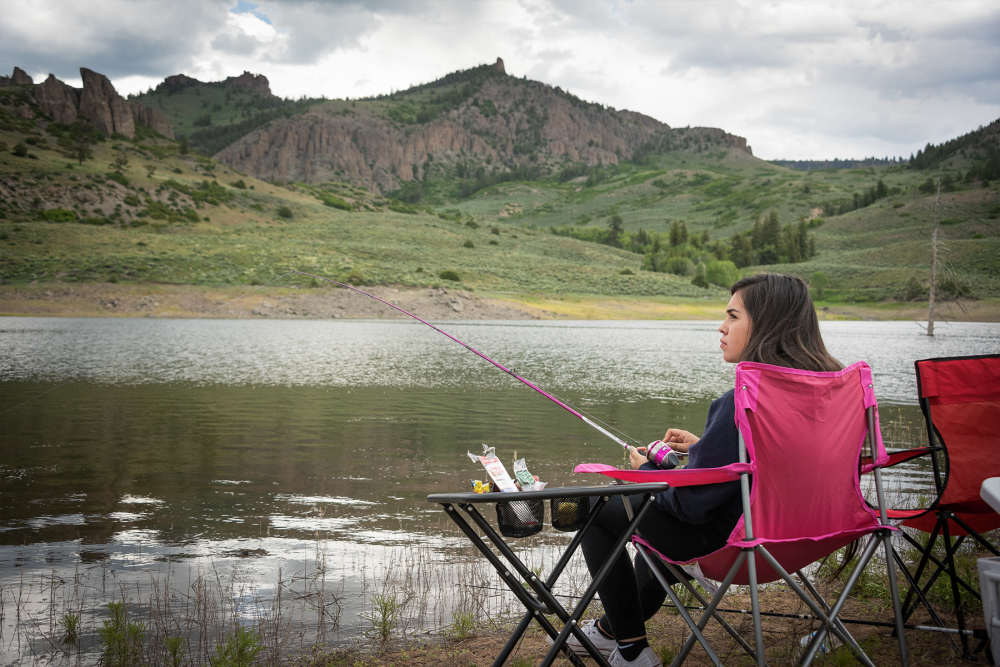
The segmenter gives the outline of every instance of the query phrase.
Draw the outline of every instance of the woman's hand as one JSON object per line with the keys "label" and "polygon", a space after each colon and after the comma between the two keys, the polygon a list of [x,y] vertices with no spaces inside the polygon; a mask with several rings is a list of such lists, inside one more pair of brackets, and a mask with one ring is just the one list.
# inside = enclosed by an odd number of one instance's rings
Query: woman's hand
{"label": "woman's hand", "polygon": [[634,447],[630,447],[628,451],[630,460],[630,463],[633,470],[638,470],[641,465],[648,462],[647,458],[644,452],[646,450],[640,451]]}
{"label": "woman's hand", "polygon": [[662,441],[670,446],[673,450],[684,453],[688,452],[690,447],[698,442],[701,439],[687,431],[672,428],[668,429]]}

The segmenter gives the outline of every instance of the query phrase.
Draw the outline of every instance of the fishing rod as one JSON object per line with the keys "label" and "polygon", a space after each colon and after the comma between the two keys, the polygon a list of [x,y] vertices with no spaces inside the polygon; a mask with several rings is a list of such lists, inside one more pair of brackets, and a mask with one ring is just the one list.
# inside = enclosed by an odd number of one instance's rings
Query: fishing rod
{"label": "fishing rod", "polygon": [[[291,273],[307,276],[334,284],[366,296],[382,303],[427,326],[467,349],[515,379],[558,405],[621,446],[625,451],[633,447],[558,398],[525,379],[449,333],[418,317],[394,304],[355,287],[321,276],[292,269]],[[657,441],[646,450],[651,461],[662,468],[675,467],[678,462],[677,455],[664,443]]]}

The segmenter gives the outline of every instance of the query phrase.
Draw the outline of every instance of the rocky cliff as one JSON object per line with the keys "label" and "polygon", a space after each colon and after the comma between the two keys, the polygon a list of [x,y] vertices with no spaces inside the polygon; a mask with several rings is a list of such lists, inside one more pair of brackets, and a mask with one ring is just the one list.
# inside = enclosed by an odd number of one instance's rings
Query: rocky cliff
{"label": "rocky cliff", "polygon": [[52,115],[56,122],[67,124],[73,123],[76,119],[77,113],[80,106],[80,90],[74,88],[57,79],[53,74],[49,74],[48,78],[41,84],[36,87],[34,92],[36,100],[44,111]]}
{"label": "rocky cliff", "polygon": [[105,76],[85,68],[80,69],[84,85],[78,111],[88,117],[93,125],[107,136],[116,132],[130,139],[135,135],[134,119],[127,103],[117,92]]}
{"label": "rocky cliff", "polygon": [[203,82],[183,74],[168,76],[163,82],[156,87],[156,91],[166,91],[168,95],[171,95],[193,86],[199,85]]}
{"label": "rocky cliff", "polygon": [[171,139],[175,138],[171,125],[166,115],[158,109],[152,108],[135,101],[129,101],[128,103],[133,119],[136,124],[146,125],[155,132]]}
{"label": "rocky cliff", "polygon": [[270,90],[268,79],[263,75],[253,75],[248,71],[244,71],[243,74],[237,77],[229,77],[224,81],[224,85],[231,87],[244,87],[256,92],[267,97],[273,96]]}
{"label": "rocky cliff", "polygon": [[0,87],[4,87],[14,85],[29,85],[33,84],[33,79],[23,70],[15,66],[11,77],[4,76],[0,76]]}
{"label": "rocky cliff", "polygon": [[[407,121],[398,110],[415,107],[418,92],[424,101],[454,94],[454,85],[463,85],[462,72],[432,84],[384,98],[360,102],[348,108],[333,103],[318,105],[307,113],[275,121],[253,131],[213,156],[230,166],[263,179],[293,180],[311,183],[343,179],[385,193],[407,182],[463,162],[475,168],[500,169],[534,164],[551,171],[567,163],[612,164],[634,157],[645,148],[671,140],[671,127],[643,114],[587,103],[558,88],[505,75],[500,58],[495,65],[479,67],[478,80],[460,89],[466,97],[450,107],[414,116]],[[679,131],[703,141],[751,152],[744,139],[710,127]]]}
{"label": "rocky cliff", "polygon": [[[116,132],[131,139],[135,136],[136,123],[150,127],[153,131],[172,139],[174,135],[168,119],[161,111],[133,102],[128,102],[119,95],[107,77],[85,68],[80,68],[84,85],[82,89],[73,88],[58,79],[51,73],[43,83],[34,86],[34,97],[43,111],[51,115],[56,122],[67,124],[75,122],[80,112],[96,127],[107,137]],[[15,67],[14,76],[6,79],[19,82],[6,85],[23,85],[32,83],[32,79],[19,68]]]}

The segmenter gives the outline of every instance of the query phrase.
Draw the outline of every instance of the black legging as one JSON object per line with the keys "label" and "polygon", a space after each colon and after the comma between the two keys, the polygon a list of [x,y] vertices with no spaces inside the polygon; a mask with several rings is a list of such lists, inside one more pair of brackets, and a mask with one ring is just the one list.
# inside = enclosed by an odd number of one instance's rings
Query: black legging
{"label": "black legging", "polygon": [[[659,610],[666,597],[666,593],[656,580],[643,559],[637,555],[635,568],[624,550],[598,590],[606,615],[599,621],[602,628],[612,633],[618,641],[646,635],[645,622]],[[652,505],[647,512],[639,526],[640,535],[658,551],[674,560],[687,560],[708,554],[724,546],[730,532],[723,534],[714,525],[696,525],[684,522]],[[612,497],[604,506],[582,542],[582,550],[592,577],[606,561],[618,538],[629,521],[621,498]],[[660,570],[670,584],[678,583],[675,577],[655,558]],[[642,495],[627,496],[636,512],[642,500]]]}

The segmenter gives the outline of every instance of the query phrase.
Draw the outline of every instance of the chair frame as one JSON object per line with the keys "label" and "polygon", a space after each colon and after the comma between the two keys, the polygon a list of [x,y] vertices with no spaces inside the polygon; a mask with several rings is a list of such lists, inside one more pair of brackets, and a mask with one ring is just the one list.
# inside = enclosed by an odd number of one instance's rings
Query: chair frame
{"label": "chair frame", "polygon": [[[881,528],[875,530],[839,596],[831,607],[800,569],[795,573],[802,583],[801,587],[762,544],[744,547],[711,600],[707,601],[691,584],[678,565],[661,560],[678,581],[694,596],[705,609],[699,621],[695,622],[655,564],[649,549],[633,539],[634,545],[692,632],[673,662],[673,667],[680,667],[697,641],[701,644],[714,665],[721,667],[722,663],[702,632],[711,618],[715,618],[746,652],[755,658],[758,667],[766,666],[758,591],[756,561],[758,554],[785,581],[806,604],[822,625],[806,648],[800,664],[810,665],[829,632],[846,644],[864,666],[873,667],[873,663],[850,634],[839,617],[839,613],[860,576],[881,542],[885,555],[902,666],[907,667],[909,663],[891,542],[894,529],[887,518],[880,466],[873,466]],[[716,610],[745,560],[747,564],[754,631],[754,646],[750,645]],[[754,540],[750,494],[750,472],[741,472],[740,477],[746,543]],[[875,406],[866,407],[867,432],[865,440],[870,452],[875,452]],[[748,463],[747,448],[742,431],[738,431],[740,464]]]}

